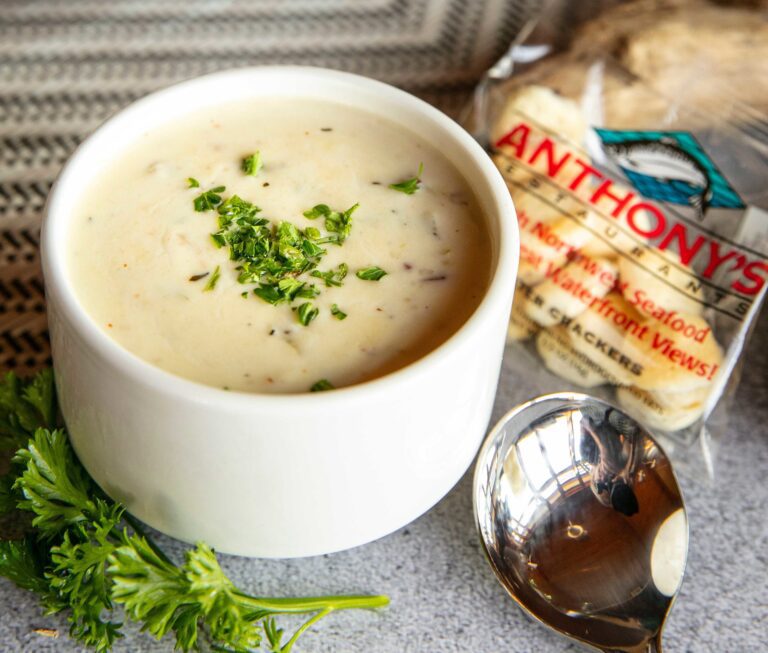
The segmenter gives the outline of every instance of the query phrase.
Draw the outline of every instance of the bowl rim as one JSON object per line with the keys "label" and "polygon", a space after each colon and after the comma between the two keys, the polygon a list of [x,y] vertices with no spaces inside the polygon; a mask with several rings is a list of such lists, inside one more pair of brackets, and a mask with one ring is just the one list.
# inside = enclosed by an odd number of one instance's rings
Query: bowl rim
{"label": "bowl rim", "polygon": [[[159,391],[208,404],[224,405],[230,408],[247,410],[259,406],[283,408],[298,401],[332,409],[365,396],[385,395],[396,386],[410,382],[416,382],[442,360],[471,341],[500,304],[511,306],[519,256],[519,232],[514,205],[503,178],[487,153],[463,128],[435,107],[407,92],[385,83],[352,73],[310,66],[267,65],[237,68],[196,77],[157,90],[133,102],[106,120],[79,145],[62,168],[49,194],[44,211],[41,234],[41,258],[46,296],[51,298],[76,331],[101,358],[139,383]],[[497,222],[498,238],[498,256],[483,298],[467,320],[446,340],[423,356],[397,370],[367,381],[327,392],[261,393],[222,389],[185,378],[149,363],[113,340],[88,314],[80,302],[66,272],[67,239],[54,239],[57,221],[66,224],[67,216],[62,214],[62,188],[74,185],[87,186],[79,176],[81,166],[93,155],[103,150],[103,135],[161,100],[170,100],[176,95],[193,87],[242,78],[252,81],[260,76],[276,74],[297,79],[312,77],[317,81],[342,82],[388,96],[390,100],[422,114],[458,145],[467,158],[462,166],[475,167],[492,192],[486,205],[494,210],[486,219]],[[372,107],[363,110],[388,117]],[[302,94],[288,92],[286,96],[298,96]]]}

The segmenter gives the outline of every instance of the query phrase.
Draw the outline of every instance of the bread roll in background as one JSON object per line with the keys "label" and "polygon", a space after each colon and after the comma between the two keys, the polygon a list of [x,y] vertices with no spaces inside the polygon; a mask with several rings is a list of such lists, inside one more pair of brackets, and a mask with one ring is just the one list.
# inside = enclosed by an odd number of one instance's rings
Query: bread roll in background
{"label": "bread roll in background", "polygon": [[[494,122],[491,131],[492,142],[495,143],[523,120],[529,120],[539,126],[555,135],[559,139],[567,141],[576,146],[582,145],[588,126],[586,120],[579,106],[574,101],[559,95],[550,88],[539,84],[529,84],[521,87],[506,99],[503,109]],[[532,142],[528,147],[536,147]]]}
{"label": "bread roll in background", "polygon": [[768,6],[764,3],[740,3],[733,1],[716,4],[703,0],[639,0],[606,12],[580,32],[573,45],[578,50],[597,49],[612,53],[627,70],[646,81],[664,96],[674,98],[684,95],[685,105],[718,117],[742,114],[739,105],[748,105],[765,115],[768,111],[768,92],[764,83],[748,83],[768,79]]}
{"label": "bread roll in background", "polygon": [[511,93],[518,85],[539,84],[577,101],[582,98],[588,74],[596,59],[610,58],[631,75],[607,75],[602,79],[605,123],[613,128],[654,129],[675,118],[670,112],[669,100],[683,99],[686,106],[698,111],[702,123],[720,127],[724,118],[747,123],[763,120],[768,113],[768,88],[764,82],[768,77],[768,3],[764,0],[751,2],[694,0],[635,0],[609,9],[577,28],[568,49],[511,78],[504,93]]}

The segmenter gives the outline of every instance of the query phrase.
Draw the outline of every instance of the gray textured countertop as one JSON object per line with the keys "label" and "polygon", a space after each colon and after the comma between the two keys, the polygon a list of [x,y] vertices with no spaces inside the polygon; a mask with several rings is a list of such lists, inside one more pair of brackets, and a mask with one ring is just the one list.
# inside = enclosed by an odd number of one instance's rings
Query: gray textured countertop
{"label": "gray textured countertop", "polygon": [[[302,637],[296,652],[388,652],[557,653],[582,649],[529,621],[505,595],[483,558],[475,531],[471,509],[470,480],[468,473],[443,501],[412,524],[376,542],[345,552],[303,560],[263,561],[223,556],[223,567],[242,588],[259,594],[386,593],[392,598],[391,607],[380,612],[350,612],[331,615]],[[721,444],[716,460],[716,482],[711,487],[683,475],[680,479],[688,504],[691,539],[687,571],[680,595],[667,623],[664,641],[666,651],[681,653],[735,653],[764,651],[768,645],[768,514],[768,485],[764,480],[768,464],[768,313],[763,314],[748,351],[742,381],[733,405],[730,434]],[[75,651],[79,648],[66,639],[64,619],[43,616],[32,596],[0,579],[0,651]],[[503,376],[493,419],[536,392],[510,376]],[[130,629],[127,638],[114,647],[116,651],[172,651],[171,639],[160,642]],[[53,640],[33,632],[40,627],[61,629],[63,637]],[[171,550],[179,550],[176,544],[162,537],[160,543]]]}

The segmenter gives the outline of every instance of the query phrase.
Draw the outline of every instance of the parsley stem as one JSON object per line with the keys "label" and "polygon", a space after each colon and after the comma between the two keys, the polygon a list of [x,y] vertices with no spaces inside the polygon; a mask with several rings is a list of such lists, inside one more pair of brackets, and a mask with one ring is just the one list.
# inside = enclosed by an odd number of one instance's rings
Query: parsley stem
{"label": "parsley stem", "polygon": [[295,643],[302,634],[315,623],[329,614],[333,610],[329,609],[325,609],[315,614],[301,625],[295,632],[285,645],[280,648],[280,653],[289,653]]}
{"label": "parsley stem", "polygon": [[236,592],[244,606],[251,608],[266,609],[275,614],[303,613],[326,610],[330,611],[359,608],[372,609],[388,606],[389,598],[384,595],[360,595],[338,596],[265,598],[251,596],[240,592]]}

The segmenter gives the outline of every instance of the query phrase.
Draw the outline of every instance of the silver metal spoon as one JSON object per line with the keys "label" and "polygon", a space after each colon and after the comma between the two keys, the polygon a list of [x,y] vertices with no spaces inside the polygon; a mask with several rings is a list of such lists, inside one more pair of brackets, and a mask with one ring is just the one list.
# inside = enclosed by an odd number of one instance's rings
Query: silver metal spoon
{"label": "silver metal spoon", "polygon": [[638,423],[613,406],[583,394],[569,393],[541,397],[509,411],[490,433],[479,454],[474,477],[474,511],[486,555],[496,575],[511,597],[531,616],[559,632],[610,653],[660,653],[662,627],[682,581],[687,551],[688,527],[683,500],[670,463],[661,448]]}

